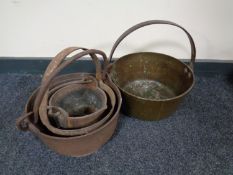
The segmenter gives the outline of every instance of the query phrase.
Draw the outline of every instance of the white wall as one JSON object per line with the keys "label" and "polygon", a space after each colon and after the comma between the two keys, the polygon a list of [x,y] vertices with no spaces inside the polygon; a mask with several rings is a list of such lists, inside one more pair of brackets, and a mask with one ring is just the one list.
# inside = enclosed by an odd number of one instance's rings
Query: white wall
{"label": "white wall", "polygon": [[[135,24],[142,21],[152,19],[161,19],[174,21],[187,29],[192,35],[196,43],[198,59],[216,59],[233,60],[233,0],[129,0],[79,0],[0,0],[0,56],[29,57],[48,57],[53,56],[62,49],[69,46],[84,46],[90,48],[102,49],[109,55],[110,50],[114,42],[123,31]],[[139,51],[152,51],[161,52],[172,55],[178,58],[189,58],[190,52],[189,43],[186,37],[180,30],[170,26],[149,26],[136,32],[128,37],[120,46],[115,55],[119,56],[127,53]]]}

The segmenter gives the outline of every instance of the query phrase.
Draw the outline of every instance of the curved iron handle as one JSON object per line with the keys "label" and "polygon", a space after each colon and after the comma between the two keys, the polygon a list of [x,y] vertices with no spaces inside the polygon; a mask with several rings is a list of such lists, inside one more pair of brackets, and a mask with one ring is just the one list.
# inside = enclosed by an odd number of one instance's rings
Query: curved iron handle
{"label": "curved iron handle", "polygon": [[[88,50],[87,48],[79,47],[69,47],[64,49],[56,55],[50,62],[46,69],[42,79],[42,83],[44,81],[46,81],[47,77],[49,77],[52,72],[59,67],[60,64],[64,61],[65,61],[66,57],[73,52],[78,50],[82,50],[84,51]],[[101,79],[101,68],[97,67],[99,68],[96,68],[96,78],[97,80]],[[106,60],[108,59],[104,60],[104,66],[106,66],[108,60]],[[96,56],[90,53],[91,58]]]}
{"label": "curved iron handle", "polygon": [[33,115],[33,112],[28,112],[30,113],[25,113],[21,116],[18,118],[17,117],[16,124],[17,129],[24,131],[27,131],[28,129],[28,125],[29,121],[28,123],[29,117]]}
{"label": "curved iron handle", "polygon": [[70,47],[66,48],[59,52],[50,62],[45,71],[43,76],[42,81],[45,81],[50,74],[63,62],[68,55],[75,51],[80,50],[87,50],[87,48],[79,47]]}
{"label": "curved iron handle", "polygon": [[19,130],[24,131],[28,131],[28,130],[32,132],[38,136],[40,136],[40,130],[34,126],[33,125],[30,121],[29,123],[29,117],[33,117],[33,112],[28,112],[30,113],[23,114],[21,117],[17,118],[16,122],[16,126]]}
{"label": "curved iron handle", "polygon": [[73,56],[68,60],[62,63],[47,76],[46,77],[42,83],[39,90],[35,100],[33,108],[34,116],[34,123],[37,123],[38,121],[39,115],[38,117],[39,107],[45,94],[49,87],[49,85],[56,75],[63,69],[74,62],[76,60],[82,57],[90,54],[96,66],[96,70],[99,72],[96,75],[97,80],[102,81],[101,69],[101,65],[99,60],[97,56],[95,55],[97,54],[102,56],[104,60],[107,60],[107,57],[104,52],[100,51],[101,50],[90,49],[81,52]]}
{"label": "curved iron handle", "polygon": [[175,26],[181,29],[185,32],[189,39],[191,47],[191,56],[190,67],[193,69],[195,61],[196,53],[196,49],[195,44],[192,37],[188,32],[188,31],[181,26],[173,22],[161,20],[149,20],[151,21],[146,21],[135,25],[124,32],[117,40],[114,44],[111,51],[109,58],[109,59],[111,63],[112,57],[117,47],[124,38],[134,31],[145,26],[151,25],[154,24],[166,24],[170,25]]}

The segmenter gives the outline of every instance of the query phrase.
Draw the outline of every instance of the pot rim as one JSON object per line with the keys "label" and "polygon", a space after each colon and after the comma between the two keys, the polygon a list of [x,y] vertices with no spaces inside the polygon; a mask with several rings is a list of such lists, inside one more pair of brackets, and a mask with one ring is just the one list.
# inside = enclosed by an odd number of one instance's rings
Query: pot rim
{"label": "pot rim", "polygon": [[[108,84],[113,90],[113,91],[116,95],[117,99],[116,106],[117,106],[115,111],[110,119],[102,125],[96,129],[92,130],[92,131],[82,135],[68,136],[62,136],[50,135],[43,132],[38,128],[37,128],[35,124],[28,119],[27,118],[29,130],[30,131],[39,136],[43,136],[44,138],[56,140],[62,140],[66,141],[89,136],[95,134],[105,128],[115,120],[119,117],[120,113],[119,114],[121,107],[122,103],[122,99],[121,94],[119,90],[114,83],[111,82],[111,80],[107,80]],[[28,106],[30,101],[33,96],[38,91],[39,87],[36,89],[35,89],[29,98],[26,104],[24,111],[27,113],[29,113],[28,109],[27,111],[27,106]],[[73,73],[71,74],[75,74],[77,73]],[[113,128],[114,130],[116,129],[114,128]],[[77,74],[79,74],[78,72]]]}
{"label": "pot rim", "polygon": [[125,57],[130,55],[141,54],[153,54],[162,55],[174,60],[180,63],[181,64],[191,72],[193,80],[192,83],[188,89],[182,93],[174,97],[163,99],[158,100],[154,99],[149,99],[138,96],[135,95],[125,90],[120,86],[116,83],[115,82],[111,77],[111,74],[110,77],[114,83],[123,93],[140,100],[155,102],[164,102],[173,100],[178,99],[185,96],[186,95],[191,91],[195,83],[195,78],[193,69],[191,69],[188,65],[184,63],[180,60],[176,58],[169,55],[163,54],[164,53],[150,52],[135,52],[137,53],[132,53],[122,56],[109,65],[108,70],[108,74],[112,71],[110,70],[114,64],[118,64],[116,63],[120,61],[118,60],[122,60],[124,56]]}
{"label": "pot rim", "polygon": [[[104,99],[102,106],[94,112],[86,115],[80,116],[76,117],[78,116],[68,116],[67,118],[80,120],[83,119],[92,118],[94,114],[95,115],[105,111],[107,108],[107,96],[105,92],[101,89],[99,87],[95,87],[94,89],[97,90],[98,93],[101,94],[101,95]],[[49,100],[49,105],[52,106],[54,106],[50,103],[52,103],[52,98],[59,93],[62,93],[60,92],[65,90],[63,89],[69,88],[71,86],[75,86],[75,84],[70,84],[70,85],[63,87],[57,90],[56,92],[52,94]],[[81,85],[80,86],[76,88],[79,89],[83,88],[85,89],[89,89],[93,90],[93,89],[93,87],[88,87],[84,85],[77,84],[77,85]],[[79,87],[82,86],[84,87]],[[97,117],[99,117],[98,115]]]}

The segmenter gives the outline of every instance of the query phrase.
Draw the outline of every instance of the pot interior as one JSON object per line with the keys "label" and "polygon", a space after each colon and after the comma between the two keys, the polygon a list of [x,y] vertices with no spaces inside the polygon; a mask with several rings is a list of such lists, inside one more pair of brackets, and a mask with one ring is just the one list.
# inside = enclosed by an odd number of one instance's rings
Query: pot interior
{"label": "pot interior", "polygon": [[115,62],[112,66],[110,70],[110,75],[115,84],[122,90],[132,95],[143,98],[153,100],[160,100],[172,98],[177,96],[185,92],[192,86],[194,79],[192,71],[184,64],[178,60],[170,56],[162,54],[157,53],[145,52],[140,53],[136,53],[127,55],[122,57]]}
{"label": "pot interior", "polygon": [[77,89],[74,89],[67,92],[64,92],[64,90],[59,91],[53,95],[51,102],[51,105],[60,107],[64,109],[69,115],[69,116],[76,117],[87,115],[93,113],[102,108],[105,104],[101,93],[98,93],[95,89],[87,88],[81,88]]}

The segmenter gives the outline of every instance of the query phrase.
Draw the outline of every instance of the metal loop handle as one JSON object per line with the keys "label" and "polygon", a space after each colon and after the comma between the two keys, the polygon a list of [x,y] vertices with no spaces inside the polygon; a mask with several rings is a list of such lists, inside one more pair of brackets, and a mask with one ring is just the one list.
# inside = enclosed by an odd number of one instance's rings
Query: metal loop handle
{"label": "metal loop handle", "polygon": [[[46,81],[47,77],[49,77],[52,72],[59,67],[60,64],[65,60],[68,55],[75,51],[80,50],[84,50],[82,51],[88,50],[87,48],[79,47],[69,47],[65,49],[60,52],[53,58],[49,64],[46,69],[43,77],[42,82]],[[101,67],[96,67],[96,79],[99,80],[101,79]],[[107,60],[104,60],[104,67],[107,63]],[[90,54],[91,57],[95,57],[95,55]]]}
{"label": "metal loop handle", "polygon": [[49,87],[49,85],[51,82],[60,71],[71,64],[76,60],[82,57],[87,55],[91,55],[91,57],[96,66],[96,71],[97,69],[98,73],[96,73],[96,76],[97,80],[102,81],[101,64],[97,56],[95,55],[97,54],[102,56],[104,60],[107,60],[107,57],[104,52],[100,51],[101,50],[89,49],[90,50],[85,50],[73,56],[68,60],[60,64],[60,66],[55,69],[47,76],[46,77],[42,83],[39,90],[35,100],[33,108],[34,116],[34,123],[38,122],[38,117],[39,107],[45,94]]}
{"label": "metal loop handle", "polygon": [[111,51],[109,58],[109,59],[111,63],[112,57],[117,47],[124,38],[134,31],[145,26],[151,25],[154,24],[166,24],[170,25],[175,26],[183,30],[186,34],[187,35],[190,42],[191,48],[191,56],[190,67],[193,69],[195,61],[196,53],[196,49],[195,44],[192,37],[188,32],[188,31],[181,26],[173,22],[161,20],[149,20],[151,21],[146,21],[135,25],[124,32],[117,40],[114,44]]}
{"label": "metal loop handle", "polygon": [[24,114],[18,118],[17,118],[16,122],[16,126],[19,130],[23,131],[27,131],[28,129],[28,122],[29,118],[33,113],[34,112],[31,112]]}
{"label": "metal loop handle", "polygon": [[70,47],[66,48],[59,52],[50,62],[45,71],[43,76],[42,81],[45,81],[50,74],[65,60],[68,55],[75,51],[80,50],[87,50],[87,48],[79,47]]}

